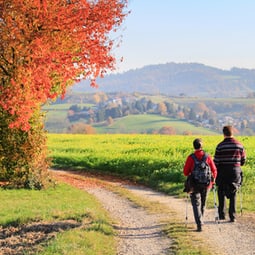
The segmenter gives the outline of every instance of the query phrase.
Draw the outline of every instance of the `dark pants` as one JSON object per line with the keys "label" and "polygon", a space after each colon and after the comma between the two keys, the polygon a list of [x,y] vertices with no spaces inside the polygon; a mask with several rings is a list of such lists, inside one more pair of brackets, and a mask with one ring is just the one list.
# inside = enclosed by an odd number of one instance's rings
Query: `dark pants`
{"label": "dark pants", "polygon": [[194,217],[195,221],[197,225],[197,226],[201,226],[202,222],[202,217],[204,213],[206,200],[207,196],[207,188],[205,187],[204,189],[204,187],[190,194],[191,201],[193,209]]}
{"label": "dark pants", "polygon": [[218,200],[219,204],[218,208],[219,218],[221,219],[225,219],[226,207],[226,198],[230,199],[229,200],[229,209],[228,211],[230,220],[234,220],[236,216],[236,190],[234,190],[231,192],[226,194],[226,189],[223,185],[219,185],[218,188]]}

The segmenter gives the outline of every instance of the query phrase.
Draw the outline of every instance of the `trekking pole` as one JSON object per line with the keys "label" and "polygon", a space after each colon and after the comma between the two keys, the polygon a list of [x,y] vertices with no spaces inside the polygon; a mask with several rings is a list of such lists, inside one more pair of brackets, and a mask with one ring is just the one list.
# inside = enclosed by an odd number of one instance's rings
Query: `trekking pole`
{"label": "trekking pole", "polygon": [[214,196],[214,200],[215,214],[215,221],[218,227],[219,231],[221,231],[221,229],[219,223],[219,215],[218,208],[216,200],[216,188],[214,184],[213,188]]}
{"label": "trekking pole", "polygon": [[216,199],[216,188],[214,184],[213,188],[214,196],[214,201],[215,215],[215,221],[218,225],[219,221],[219,217],[217,204]]}
{"label": "trekking pole", "polygon": [[243,200],[242,202],[243,199],[242,194],[242,188],[241,187],[242,187],[241,185],[239,191],[240,193],[240,213],[242,217],[242,214],[243,208],[242,204]]}
{"label": "trekking pole", "polygon": [[189,195],[187,192],[186,203],[186,213],[185,218],[186,222],[185,220],[185,225],[187,228],[188,218],[188,201]]}

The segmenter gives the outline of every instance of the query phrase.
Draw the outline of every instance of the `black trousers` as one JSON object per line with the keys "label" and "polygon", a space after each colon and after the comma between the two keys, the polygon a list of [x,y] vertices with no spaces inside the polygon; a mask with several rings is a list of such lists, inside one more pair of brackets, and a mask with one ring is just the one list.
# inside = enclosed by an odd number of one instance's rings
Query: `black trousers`
{"label": "black trousers", "polygon": [[190,194],[191,202],[193,208],[194,218],[197,225],[197,226],[201,226],[202,224],[202,218],[205,210],[205,206],[207,197],[208,190],[207,187],[204,187],[197,190]]}
{"label": "black trousers", "polygon": [[226,188],[223,186],[225,185],[219,185],[218,188],[218,203],[219,201],[218,210],[220,220],[225,218],[226,210],[226,200],[228,197],[229,201],[229,207],[228,212],[230,220],[231,220],[235,219],[236,215],[236,190],[226,194]]}

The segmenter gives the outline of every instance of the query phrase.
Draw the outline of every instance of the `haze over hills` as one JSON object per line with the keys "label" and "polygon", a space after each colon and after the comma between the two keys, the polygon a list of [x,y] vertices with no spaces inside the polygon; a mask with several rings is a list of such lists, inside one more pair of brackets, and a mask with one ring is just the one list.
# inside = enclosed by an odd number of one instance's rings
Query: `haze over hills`
{"label": "haze over hills", "polygon": [[[196,63],[166,63],[168,64],[151,65],[138,69],[128,71],[123,73],[113,74],[109,75],[102,79],[98,79],[99,88],[98,90],[106,92],[126,92],[131,93],[136,92],[152,94],[163,94],[171,96],[209,97],[246,97],[249,93],[253,93],[255,90],[255,69],[247,69],[233,68],[230,70],[224,70]],[[73,86],[72,91],[92,92],[97,90],[90,88],[88,81],[83,81]]]}

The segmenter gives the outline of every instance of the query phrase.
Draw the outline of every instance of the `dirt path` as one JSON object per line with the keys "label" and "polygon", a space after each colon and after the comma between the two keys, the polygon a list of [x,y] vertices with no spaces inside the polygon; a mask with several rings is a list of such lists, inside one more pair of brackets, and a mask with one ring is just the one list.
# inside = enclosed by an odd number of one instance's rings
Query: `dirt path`
{"label": "dirt path", "polygon": [[[85,190],[95,196],[109,212],[116,221],[115,227],[118,232],[119,245],[118,250],[118,255],[138,255],[142,254],[151,255],[156,255],[171,254],[171,240],[165,237],[162,231],[163,225],[161,220],[164,215],[152,214],[130,202],[126,199],[110,191],[106,188],[105,183],[122,186],[129,191],[145,200],[161,203],[175,211],[181,221],[185,224],[194,225],[195,228],[192,210],[190,203],[186,204],[184,200],[174,198],[141,186],[133,185],[121,182],[117,180],[109,180],[101,182],[96,181],[92,182],[93,178],[87,177],[91,181],[87,182],[83,179],[79,178],[75,175],[64,172],[58,171],[54,174],[58,179]],[[202,241],[214,254],[225,255],[255,255],[255,226],[254,215],[244,215],[238,218],[238,221],[234,224],[227,221],[222,221],[218,224],[215,223],[215,210],[206,210],[204,221],[203,231],[200,234],[191,230],[190,236]],[[186,221],[186,215],[188,215],[188,219]]]}

